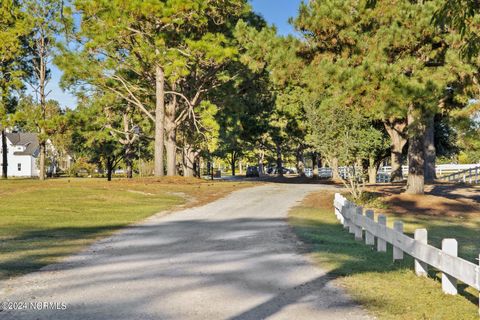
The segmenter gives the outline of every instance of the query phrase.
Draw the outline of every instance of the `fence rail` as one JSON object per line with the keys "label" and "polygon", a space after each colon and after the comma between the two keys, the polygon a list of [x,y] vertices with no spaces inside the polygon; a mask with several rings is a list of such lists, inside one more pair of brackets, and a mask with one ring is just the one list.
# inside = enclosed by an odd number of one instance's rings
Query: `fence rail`
{"label": "fence rail", "polygon": [[451,182],[460,182],[474,184],[478,184],[480,181],[479,177],[480,171],[480,167],[473,167],[475,168],[470,168],[466,170],[461,171],[442,177],[442,180],[445,180]]}
{"label": "fence rail", "polygon": [[[462,282],[480,291],[480,266],[457,256],[458,244],[455,239],[443,239],[442,244],[442,250],[428,244],[428,233],[426,229],[417,229],[413,239],[403,233],[403,221],[394,221],[394,229],[387,227],[387,216],[378,214],[377,222],[373,211],[367,210],[364,215],[363,208],[355,205],[337,192],[334,201],[335,214],[337,218],[349,232],[355,235],[355,239],[359,241],[365,240],[366,245],[375,245],[375,238],[377,251],[387,252],[387,242],[393,246],[393,260],[402,260],[404,252],[415,259],[415,271],[418,276],[428,276],[428,265],[442,272],[442,289],[447,294],[457,294],[457,280]],[[479,316],[480,314],[480,294],[479,296]]]}
{"label": "fence rail", "polygon": [[[480,184],[480,168],[479,164],[442,164],[440,165],[436,165],[436,176],[440,179],[452,182],[461,182]],[[390,183],[391,171],[392,170],[390,166],[381,166],[377,173],[377,183]],[[331,178],[333,174],[331,168],[319,168],[319,177],[324,178]],[[339,167],[339,174],[343,179],[347,178],[349,173],[347,167]],[[402,172],[404,177],[408,177],[408,166],[402,166]]]}

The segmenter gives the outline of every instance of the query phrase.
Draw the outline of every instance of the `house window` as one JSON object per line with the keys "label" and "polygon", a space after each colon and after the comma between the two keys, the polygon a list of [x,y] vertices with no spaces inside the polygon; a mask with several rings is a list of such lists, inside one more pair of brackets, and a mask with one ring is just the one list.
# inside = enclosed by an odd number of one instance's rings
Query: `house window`
{"label": "house window", "polygon": [[18,171],[21,171],[21,163],[18,163],[17,165]]}

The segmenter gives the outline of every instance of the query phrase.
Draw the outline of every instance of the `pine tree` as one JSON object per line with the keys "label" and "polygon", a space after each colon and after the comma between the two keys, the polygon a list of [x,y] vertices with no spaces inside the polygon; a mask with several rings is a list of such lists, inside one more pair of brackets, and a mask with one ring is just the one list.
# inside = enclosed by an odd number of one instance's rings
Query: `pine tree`
{"label": "pine tree", "polygon": [[2,152],[2,177],[7,178],[8,163],[6,158],[8,153],[5,133],[5,129],[9,124],[8,115],[12,113],[16,102],[14,95],[15,91],[21,91],[24,87],[23,80],[28,73],[24,63],[25,55],[25,37],[29,31],[30,27],[24,13],[18,1],[0,1],[0,42],[2,45],[0,47],[0,120]]}

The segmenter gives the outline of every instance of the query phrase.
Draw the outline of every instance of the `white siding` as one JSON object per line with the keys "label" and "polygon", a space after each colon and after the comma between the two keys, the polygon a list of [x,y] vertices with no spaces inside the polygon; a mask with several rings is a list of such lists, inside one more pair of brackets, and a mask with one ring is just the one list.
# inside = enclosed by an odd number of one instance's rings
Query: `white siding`
{"label": "white siding", "polygon": [[[7,173],[9,177],[38,177],[38,171],[36,163],[36,158],[32,156],[28,155],[15,155],[13,154],[16,149],[7,138],[7,145],[8,151],[7,160],[8,166]],[[1,152],[2,152],[0,144],[0,168],[3,158]],[[17,169],[20,163],[20,171]]]}

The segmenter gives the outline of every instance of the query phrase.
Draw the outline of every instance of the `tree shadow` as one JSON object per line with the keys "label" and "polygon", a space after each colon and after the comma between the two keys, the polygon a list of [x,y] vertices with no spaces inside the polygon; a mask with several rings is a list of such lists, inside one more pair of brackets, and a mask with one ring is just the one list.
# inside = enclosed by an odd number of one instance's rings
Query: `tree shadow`
{"label": "tree shadow", "polygon": [[0,247],[0,280],[14,276],[18,276],[38,270],[46,266],[51,264],[57,260],[78,250],[80,245],[92,242],[101,236],[105,236],[125,226],[120,224],[91,227],[67,227],[30,230],[22,233],[12,238],[4,238]]}
{"label": "tree shadow", "polygon": [[[25,282],[7,282],[15,287],[0,300],[24,300],[33,297],[40,301],[65,301],[67,297],[72,318],[101,318],[132,319],[143,313],[148,318],[162,315],[166,318],[172,318],[169,307],[173,303],[178,308],[176,297],[181,296],[192,303],[182,307],[190,310],[182,315],[197,313],[196,295],[214,295],[218,287],[228,287],[227,293],[234,290],[239,303],[244,299],[251,301],[227,317],[233,319],[259,319],[269,317],[296,303],[308,303],[314,308],[325,309],[337,314],[358,307],[342,291],[328,284],[336,275],[326,274],[311,266],[308,260],[299,255],[297,239],[283,219],[270,218],[192,219],[152,222],[127,228],[111,237],[102,240],[80,253],[58,264],[49,266],[27,276]],[[98,234],[118,227],[114,225],[100,228],[64,228],[26,232],[13,240],[25,240],[50,234]],[[4,310],[1,316],[16,318],[35,319],[40,314],[32,310],[13,312]],[[1,269],[21,265],[23,259],[41,260],[44,254],[33,254],[18,260],[1,261]],[[66,314],[60,311],[46,310],[40,315],[46,319],[66,318]],[[113,303],[107,297],[114,292],[129,291]],[[209,309],[213,318],[225,318],[225,314],[215,314],[215,303],[222,303],[217,300]],[[78,291],[83,293],[79,297],[88,297],[84,301],[77,296]],[[157,310],[154,306],[164,306]]]}
{"label": "tree shadow", "polygon": [[440,196],[448,198],[453,200],[466,201],[472,202],[476,204],[480,203],[480,198],[479,189],[467,184],[459,183],[461,184],[437,184],[432,187],[428,194]]}
{"label": "tree shadow", "polygon": [[[376,252],[377,238],[374,246],[367,246],[362,242],[354,240],[354,236],[345,229],[338,223],[329,223],[311,219],[291,218],[297,234],[308,246],[310,252],[314,254],[322,263],[322,256],[334,253],[339,258],[332,266],[328,274],[333,278],[362,274],[375,273],[379,276],[397,271],[414,271],[414,258],[404,253],[404,260],[393,261],[393,246],[388,243],[387,252]],[[458,224],[428,225],[429,244],[441,249],[441,243],[444,238],[456,238],[459,244],[459,257],[476,264],[480,245],[480,239],[478,233],[480,226],[480,221],[467,226],[458,221]],[[478,294],[471,293],[474,289],[465,284],[458,282],[458,294],[476,306],[479,302]],[[429,266],[429,277],[439,283],[441,282],[441,272]],[[435,294],[441,294],[441,288],[438,288]],[[407,232],[406,234],[413,238],[413,234]],[[368,301],[375,304],[379,301]],[[431,216],[425,218],[431,220]]]}
{"label": "tree shadow", "polygon": [[[406,256],[403,261],[393,262],[390,245],[387,254],[377,252],[366,246],[353,240],[352,236],[336,223],[324,223],[306,219],[294,222],[296,232],[304,242],[303,246],[298,243],[298,239],[282,218],[252,218],[196,219],[193,211],[190,216],[173,220],[153,221],[127,228],[112,237],[106,238],[62,263],[45,268],[14,289],[12,293],[0,300],[33,297],[39,300],[55,300],[64,301],[69,297],[69,319],[92,318],[130,319],[142,317],[147,318],[175,318],[177,314],[195,314],[204,310],[194,309],[206,302],[196,296],[215,296],[217,288],[229,288],[226,292],[235,292],[235,299],[248,301],[241,310],[237,310],[230,319],[263,319],[276,314],[290,306],[300,303],[309,303],[315,308],[336,312],[340,315],[358,306],[330,283],[340,276],[376,272],[383,273],[412,268],[413,258]],[[63,228],[26,232],[12,240],[23,241],[55,235],[56,245],[62,246],[62,235],[68,239],[85,235],[94,236],[117,229],[117,224],[98,228]],[[319,255],[338,254],[342,256],[327,273],[310,274],[311,264],[297,253],[303,250]],[[0,269],[21,265],[23,259],[40,260],[49,253],[44,253],[1,262]],[[226,294],[223,301],[212,301],[209,310],[211,318],[224,318],[225,314],[215,313],[216,304],[227,303],[233,296]],[[39,317],[32,309],[19,313],[3,311],[2,315],[27,319]],[[46,319],[65,319],[65,312],[48,310],[41,314]],[[107,297],[116,292],[121,293],[114,302]],[[177,305],[178,297],[184,297],[184,304]],[[444,231],[432,229],[430,234],[438,234]],[[470,300],[471,296],[460,290],[461,294]],[[298,275],[300,279],[292,281],[292,274]],[[267,299],[252,299],[257,296],[267,297]],[[190,311],[182,313],[181,308]]]}

